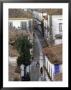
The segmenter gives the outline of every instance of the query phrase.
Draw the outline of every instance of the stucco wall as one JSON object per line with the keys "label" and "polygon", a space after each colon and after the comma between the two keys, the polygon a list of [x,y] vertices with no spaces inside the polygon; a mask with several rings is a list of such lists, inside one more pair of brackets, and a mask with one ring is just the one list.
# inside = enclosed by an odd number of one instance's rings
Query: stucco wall
{"label": "stucco wall", "polygon": [[8,59],[9,63],[13,65],[14,66],[18,65],[17,64],[17,57],[8,57]]}
{"label": "stucco wall", "polygon": [[55,39],[55,45],[63,44],[62,43],[62,39]]}
{"label": "stucco wall", "polygon": [[[54,80],[55,72],[54,63],[53,65],[45,55],[45,66],[49,73],[52,79],[53,80]],[[59,65],[59,68],[60,72],[58,73],[62,73],[62,65]],[[47,63],[48,63],[48,64],[47,65]],[[47,78],[47,75],[46,76]]]}
{"label": "stucco wall", "polygon": [[52,18],[52,25],[53,37],[55,40],[55,35],[58,34],[62,34],[59,30],[59,23],[62,23],[62,20],[59,19],[62,19],[62,15],[53,15]]}
{"label": "stucco wall", "polygon": [[10,20],[8,21],[13,23],[13,26],[17,27],[15,28],[21,27],[21,22],[26,22],[27,25],[26,25],[28,29],[29,25],[29,21],[32,21],[32,19],[28,19],[30,20],[27,19],[25,20]]}

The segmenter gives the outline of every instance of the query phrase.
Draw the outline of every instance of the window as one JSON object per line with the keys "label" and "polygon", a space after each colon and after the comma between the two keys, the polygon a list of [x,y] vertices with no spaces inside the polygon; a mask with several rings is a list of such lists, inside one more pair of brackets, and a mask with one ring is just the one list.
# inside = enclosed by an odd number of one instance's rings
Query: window
{"label": "window", "polygon": [[30,20],[29,22],[29,28],[33,27],[32,26],[32,22]]}
{"label": "window", "polygon": [[55,72],[53,73],[58,74],[60,70],[59,69],[59,64],[55,64],[54,66],[54,70]]}
{"label": "window", "polygon": [[27,23],[25,22],[21,22],[21,28],[25,30],[27,29]]}
{"label": "window", "polygon": [[13,27],[13,23],[11,22],[9,22],[9,27]]}
{"label": "window", "polygon": [[62,23],[59,23],[59,32],[62,32]]}

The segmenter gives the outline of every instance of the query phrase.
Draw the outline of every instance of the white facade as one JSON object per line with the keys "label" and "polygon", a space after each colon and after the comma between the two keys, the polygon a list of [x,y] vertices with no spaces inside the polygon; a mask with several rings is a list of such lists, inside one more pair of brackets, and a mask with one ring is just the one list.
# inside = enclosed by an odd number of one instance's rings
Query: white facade
{"label": "white facade", "polygon": [[48,21],[43,17],[48,15],[46,14],[48,13],[42,13],[35,11],[33,12],[34,16],[35,20],[36,19],[38,29],[41,31],[41,26],[40,25],[42,20],[43,20],[44,26],[44,37],[47,38],[47,34],[48,30],[47,29]]}
{"label": "white facade", "polygon": [[54,70],[53,65],[49,60],[48,58],[46,59],[47,61],[46,65],[47,63],[46,67],[47,65],[46,69],[48,70],[48,74],[49,73],[51,78],[53,78],[53,76]]}
{"label": "white facade", "polygon": [[47,22],[48,21],[43,18],[45,17],[42,17],[47,15],[47,13],[42,13],[35,11],[33,12],[34,18],[38,19],[38,23],[39,25],[41,20],[42,21],[44,19],[44,27],[46,24]]}
{"label": "white facade", "polygon": [[[58,35],[62,35],[62,23],[63,25],[62,19],[62,15],[52,15],[52,23],[51,21],[52,25],[52,28],[51,26],[52,30],[53,38],[55,45],[60,44],[62,43],[62,39],[56,39],[56,37],[54,36]],[[48,25],[50,28],[50,15],[48,15]]]}
{"label": "white facade", "polygon": [[21,71],[20,76],[23,77],[24,75],[24,65],[22,63],[20,67]]}
{"label": "white facade", "polygon": [[32,19],[11,19],[10,18],[9,23],[12,23],[14,27],[18,29],[20,26],[21,28],[21,22],[25,22],[26,23],[26,27],[28,30],[29,26],[29,21],[32,21]]}
{"label": "white facade", "polygon": [[53,37],[55,40],[55,35],[58,34],[62,34],[62,31],[59,30],[59,23],[62,23],[62,15],[55,15],[53,16],[52,17],[52,25]]}
{"label": "white facade", "polygon": [[55,39],[55,45],[63,44],[62,43],[62,39]]}
{"label": "white facade", "polygon": [[39,64],[40,62],[40,68],[43,67],[43,56],[42,55],[39,57],[40,61]]}
{"label": "white facade", "polygon": [[42,19],[42,13],[40,13],[36,11],[33,12],[34,18],[36,18],[41,21]]}
{"label": "white facade", "polygon": [[8,60],[9,58],[9,63],[14,66],[17,66],[17,57],[9,57]]}
{"label": "white facade", "polygon": [[[45,66],[47,70],[50,75],[51,79],[54,80],[55,73],[55,69],[54,64],[51,63],[47,57],[46,55],[45,57]],[[62,73],[62,66],[63,65],[59,64],[59,73]],[[45,76],[46,79],[47,77],[47,76],[46,72],[44,72]],[[48,80],[48,79],[47,78],[47,80]]]}

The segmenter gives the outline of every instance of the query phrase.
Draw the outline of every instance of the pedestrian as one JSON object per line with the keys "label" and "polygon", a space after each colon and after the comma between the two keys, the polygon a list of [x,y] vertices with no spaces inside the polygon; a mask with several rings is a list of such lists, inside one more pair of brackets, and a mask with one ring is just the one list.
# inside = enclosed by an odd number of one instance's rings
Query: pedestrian
{"label": "pedestrian", "polygon": [[40,71],[40,73],[43,74],[43,68],[41,66]]}
{"label": "pedestrian", "polygon": [[27,80],[25,81],[30,81],[30,76],[28,72],[27,73]]}
{"label": "pedestrian", "polygon": [[31,71],[29,70],[30,68],[29,64],[26,68],[26,72],[29,73]]}
{"label": "pedestrian", "polygon": [[28,72],[26,73],[28,74],[24,74],[26,75],[22,77],[22,81],[30,81],[30,76]]}
{"label": "pedestrian", "polygon": [[39,66],[39,62],[37,60],[36,67]]}

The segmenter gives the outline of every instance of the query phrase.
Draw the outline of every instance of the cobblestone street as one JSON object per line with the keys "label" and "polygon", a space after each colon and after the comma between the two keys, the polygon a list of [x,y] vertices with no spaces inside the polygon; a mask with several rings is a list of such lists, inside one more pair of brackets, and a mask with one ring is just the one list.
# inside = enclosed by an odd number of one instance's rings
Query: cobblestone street
{"label": "cobblestone street", "polygon": [[[42,39],[41,33],[39,32],[39,35],[37,34],[37,31],[35,32],[35,36],[34,36],[34,59],[31,65],[30,68],[31,71],[30,72],[31,81],[44,81],[44,76],[43,75],[41,76],[41,74],[40,74],[40,67],[43,66],[42,64],[43,63],[42,43],[44,42],[42,41],[43,39]],[[39,65],[37,67],[36,64],[37,64],[37,62],[39,62]],[[42,39],[42,40],[41,40]]]}
{"label": "cobblestone street", "polygon": [[40,70],[39,72],[40,66],[38,66],[40,65],[36,66],[38,60],[39,63],[39,59],[40,53],[38,44],[38,40],[35,36],[34,41],[34,53],[33,51],[34,55],[34,59],[31,65],[30,66],[30,71],[31,69],[30,73],[31,81],[38,81],[40,74]]}

